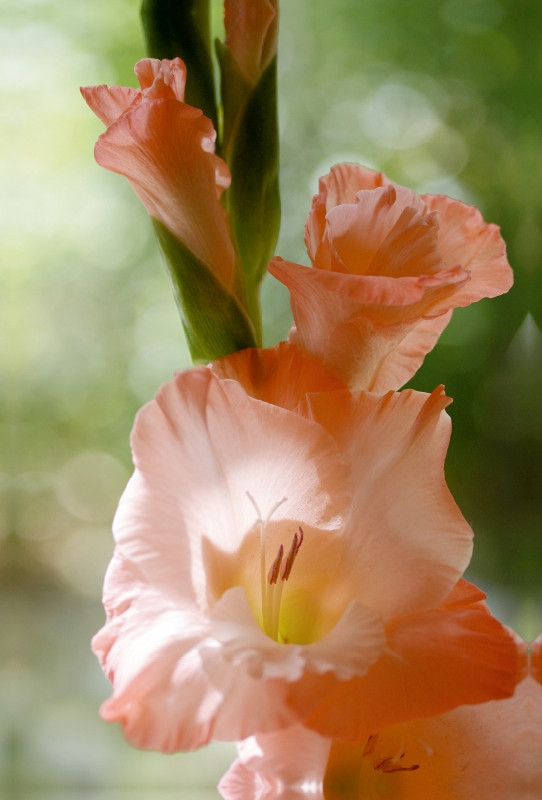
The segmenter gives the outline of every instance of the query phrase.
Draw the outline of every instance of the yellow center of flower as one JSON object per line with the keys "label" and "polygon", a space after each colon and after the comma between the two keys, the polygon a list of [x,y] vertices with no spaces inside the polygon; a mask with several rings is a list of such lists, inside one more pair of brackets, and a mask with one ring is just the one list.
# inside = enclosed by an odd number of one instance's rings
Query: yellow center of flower
{"label": "yellow center of flower", "polygon": [[298,552],[303,541],[303,531],[300,525],[293,537],[290,548],[284,561],[284,547],[281,543],[276,556],[268,571],[266,565],[266,538],[267,526],[272,516],[276,511],[288,498],[283,498],[273,506],[265,519],[264,519],[256,502],[248,491],[247,496],[258,514],[256,523],[259,527],[260,539],[261,596],[263,629],[265,633],[276,641],[287,641],[279,632],[280,610],[283,588],[285,583],[289,578]]}

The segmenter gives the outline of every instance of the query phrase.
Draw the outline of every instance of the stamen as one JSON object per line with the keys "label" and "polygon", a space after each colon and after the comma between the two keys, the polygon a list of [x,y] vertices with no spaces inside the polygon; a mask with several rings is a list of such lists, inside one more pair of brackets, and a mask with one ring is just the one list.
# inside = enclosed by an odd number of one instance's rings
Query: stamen
{"label": "stamen", "polygon": [[270,585],[276,584],[278,579],[284,551],[283,545],[281,544],[277,555],[269,571],[268,576],[268,581]]}
{"label": "stamen", "polygon": [[408,772],[409,771],[414,771],[419,769],[420,765],[412,765],[408,767],[404,767],[397,764],[390,763],[383,765],[381,769],[383,773],[390,773],[404,771]]}
{"label": "stamen", "polygon": [[[268,592],[266,576],[266,556],[265,545],[267,526],[272,516],[275,512],[283,503],[287,501],[286,497],[275,503],[264,520],[258,504],[248,490],[246,494],[257,514],[257,518],[256,522],[260,527],[260,555],[261,577],[262,618],[264,630],[269,636],[273,628],[274,592],[274,583],[270,583]],[[277,573],[280,569],[280,561],[277,567]]]}
{"label": "stamen", "polygon": [[282,575],[282,580],[287,581],[290,575],[295,559],[303,541],[303,530],[299,525],[299,534],[300,532],[299,540],[297,532],[295,533],[290,550],[286,559]]}

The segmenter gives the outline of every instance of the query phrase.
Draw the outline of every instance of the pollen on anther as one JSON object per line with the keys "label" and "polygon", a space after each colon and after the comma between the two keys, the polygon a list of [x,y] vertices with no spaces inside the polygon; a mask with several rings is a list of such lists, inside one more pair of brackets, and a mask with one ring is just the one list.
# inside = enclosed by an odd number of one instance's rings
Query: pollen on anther
{"label": "pollen on anther", "polygon": [[278,579],[284,551],[282,543],[279,548],[278,553],[269,571],[268,576],[268,581],[270,585],[276,584]]}
{"label": "pollen on anther", "polygon": [[299,525],[299,538],[297,531],[294,535],[291,547],[286,559],[283,571],[281,576],[283,581],[287,581],[289,577],[296,557],[302,543],[304,537],[302,528]]}

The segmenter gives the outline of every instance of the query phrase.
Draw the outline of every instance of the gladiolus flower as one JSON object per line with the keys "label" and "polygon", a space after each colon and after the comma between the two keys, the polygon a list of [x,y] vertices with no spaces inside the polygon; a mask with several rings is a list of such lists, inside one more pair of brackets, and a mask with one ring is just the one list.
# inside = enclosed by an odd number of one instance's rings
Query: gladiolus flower
{"label": "gladiolus flower", "polygon": [[[313,693],[315,679],[323,703],[336,692],[346,737],[378,725],[512,693],[516,649],[501,627],[461,585],[446,599],[470,559],[472,533],[444,484],[443,463],[449,435],[448,400],[439,388],[432,396],[411,391],[383,396],[345,390],[313,391],[334,381],[319,364],[301,364],[295,347],[286,344],[260,359],[250,351],[175,376],[137,416],[132,438],[135,472],[120,502],[114,525],[116,552],[106,578],[104,597],[108,620],[92,644],[115,690],[101,710],[105,720],[120,721],[131,744],[168,752],[199,747],[211,739],[239,740],[255,732],[278,730],[306,718],[320,730],[324,726]],[[352,710],[341,693],[350,685],[355,692],[380,693],[366,715]],[[282,377],[288,360],[304,376],[292,391]],[[330,715],[330,736],[340,724],[339,715]]]}
{"label": "gladiolus flower", "polygon": [[517,685],[514,697],[472,706],[464,706],[439,716],[412,721],[375,732],[358,744],[324,738],[298,725],[286,731],[252,737],[238,745],[239,757],[218,785],[224,800],[261,800],[265,798],[300,799],[302,795],[317,800],[377,800],[384,798],[399,800],[534,800],[542,796],[542,687],[529,675]]}
{"label": "gladiolus flower", "polygon": [[253,86],[257,84],[261,76],[276,54],[277,48],[278,26],[278,0],[225,0],[225,17],[226,45],[232,54],[248,83]]}
{"label": "gladiolus flower", "polygon": [[512,284],[512,273],[505,255],[505,246],[496,225],[486,224],[477,209],[445,196],[419,195],[390,181],[383,175],[353,164],[341,164],[322,179],[305,227],[305,240],[313,268],[273,258],[268,270],[289,288],[295,323],[289,340],[301,346],[306,355],[316,358],[351,387],[383,392],[401,387],[419,368],[425,355],[432,349],[450,319],[454,308],[506,292]]}
{"label": "gladiolus flower", "polygon": [[210,120],[199,110],[184,103],[186,69],[180,58],[172,60],[143,59],[136,64],[135,71],[140,84],[140,90],[117,86],[84,87],[81,91],[89,106],[108,127],[98,140],[95,149],[95,159],[102,167],[121,174],[127,178],[152,217],[156,218],[184,244],[231,290],[235,280],[235,254],[228,230],[227,214],[219,201],[220,193],[230,185],[230,174],[226,163],[214,154],[216,133]]}

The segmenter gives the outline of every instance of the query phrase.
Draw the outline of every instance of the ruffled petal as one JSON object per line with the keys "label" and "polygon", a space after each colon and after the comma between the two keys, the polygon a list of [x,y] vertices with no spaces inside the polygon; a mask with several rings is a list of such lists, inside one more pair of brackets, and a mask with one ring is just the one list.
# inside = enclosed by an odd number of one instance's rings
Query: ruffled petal
{"label": "ruffled petal", "polygon": [[252,348],[234,353],[212,363],[209,367],[218,378],[236,380],[241,384],[249,396],[293,411],[308,392],[327,391],[345,388],[341,381],[330,373],[320,364],[314,360],[305,358],[299,348],[287,342],[282,342],[275,346],[267,349]]}
{"label": "ruffled petal", "polygon": [[179,57],[172,60],[165,59],[145,58],[136,63],[134,70],[144,96],[146,100],[162,98],[169,98],[184,102],[186,79],[186,66]]}
{"label": "ruffled petal", "polygon": [[103,85],[93,86],[81,87],[81,94],[91,109],[106,126],[110,125],[120,118],[133,104],[140,101],[140,93],[133,88],[114,85],[112,86]]}
{"label": "ruffled petal", "polygon": [[300,411],[323,426],[333,437],[352,471],[353,484],[356,488],[352,513],[343,537],[343,564],[334,581],[345,594],[374,609],[385,619],[431,606],[443,600],[461,576],[470,559],[472,548],[472,531],[456,505],[445,483],[444,462],[450,434],[450,420],[443,410],[451,401],[440,386],[430,395],[409,390],[380,397],[376,394],[340,392],[310,395]]}
{"label": "ruffled petal", "polygon": [[[343,265],[350,274],[385,275],[389,277],[415,276],[434,273],[443,268],[444,264],[438,251],[434,217],[430,215],[426,206],[415,193],[403,187],[390,185],[382,188],[357,192],[355,203],[337,206],[330,210],[326,217],[328,238],[332,249],[341,261],[340,272]],[[332,269],[336,270],[332,260]]]}
{"label": "ruffled petal", "polygon": [[96,161],[103,167],[126,176],[151,216],[158,219],[220,277],[227,286],[231,286],[234,279],[235,255],[228,231],[226,212],[217,197],[230,179],[225,163],[209,150],[209,143],[214,142],[215,134],[211,121],[198,110],[172,99],[159,99],[141,103],[128,111],[99,138],[95,148]]}
{"label": "ruffled petal", "polygon": [[[446,297],[450,297],[470,277],[461,267],[446,268],[434,275],[407,276],[399,277],[342,274],[333,271],[311,268],[274,258],[268,266],[268,271],[289,288],[295,325],[289,341],[299,346],[307,357],[316,359],[351,388],[373,390],[379,368],[388,356],[393,365],[393,352],[426,314],[432,315],[432,307]],[[435,340],[432,331],[426,334],[426,345]],[[419,340],[427,328],[422,327]],[[400,385],[386,387],[398,389]],[[418,342],[417,350],[424,345]]]}
{"label": "ruffled petal", "polygon": [[330,676],[318,678],[307,673],[289,694],[291,708],[304,716],[304,723],[322,735],[358,741],[391,725],[412,719],[433,716],[463,704],[472,704],[509,696],[513,693],[518,673],[518,655],[513,637],[489,612],[482,602],[485,594],[461,580],[445,602],[437,607],[393,620],[387,627],[388,645],[383,654],[364,677],[341,683]]}
{"label": "ruffled petal", "polygon": [[414,325],[410,331],[380,363],[375,373],[370,390],[380,394],[399,388],[408,382],[422,365],[425,355],[433,349],[443,331],[447,326],[452,316],[452,309],[450,311],[434,318],[423,318]]}
{"label": "ruffled petal", "polygon": [[279,679],[292,683],[299,680],[306,670],[320,674],[331,672],[341,680],[364,675],[380,655],[386,643],[386,635],[381,621],[372,610],[355,601],[351,602],[338,622],[322,639],[309,645],[281,644],[268,637],[257,624],[249,607],[243,587],[234,587],[226,592],[214,607],[211,614],[213,635],[222,645],[222,655],[234,668],[243,668],[252,678],[268,680]]}
{"label": "ruffled petal", "polygon": [[445,196],[425,195],[423,198],[430,209],[437,212],[439,221],[438,244],[442,257],[447,265],[459,264],[470,273],[470,281],[458,290],[453,299],[453,307],[465,306],[484,297],[494,297],[508,291],[513,284],[513,274],[506,256],[506,247],[497,225],[485,223],[481,213],[475,208]]}

